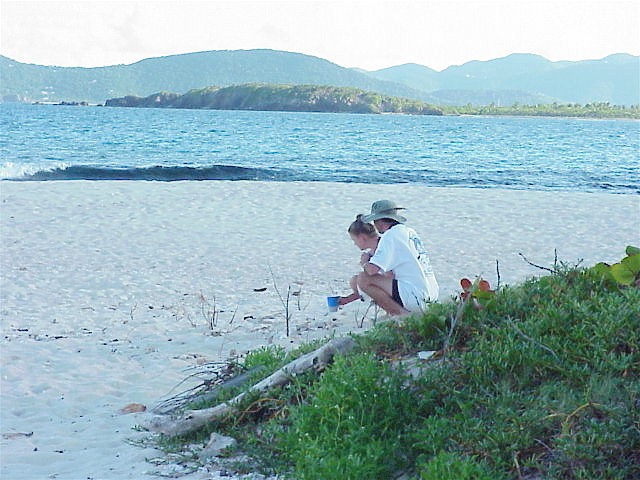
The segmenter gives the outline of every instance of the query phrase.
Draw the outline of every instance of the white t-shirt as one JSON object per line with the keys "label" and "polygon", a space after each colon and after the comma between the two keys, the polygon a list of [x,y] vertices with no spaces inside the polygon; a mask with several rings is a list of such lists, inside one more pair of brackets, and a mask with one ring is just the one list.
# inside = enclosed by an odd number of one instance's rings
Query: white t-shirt
{"label": "white t-shirt", "polygon": [[382,235],[377,248],[370,262],[378,266],[385,272],[393,271],[395,278],[398,283],[398,290],[404,306],[408,311],[417,311],[424,308],[426,302],[438,300],[439,288],[425,247],[421,239],[413,229],[403,224],[397,224],[389,229]]}

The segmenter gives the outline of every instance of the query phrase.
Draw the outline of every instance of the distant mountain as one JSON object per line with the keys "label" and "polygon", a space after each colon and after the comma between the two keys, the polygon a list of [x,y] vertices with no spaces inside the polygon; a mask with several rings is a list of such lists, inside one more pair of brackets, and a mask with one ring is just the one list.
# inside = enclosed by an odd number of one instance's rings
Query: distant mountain
{"label": "distant mountain", "polygon": [[574,62],[552,62],[538,55],[528,54],[513,54],[505,57],[487,61],[471,61],[459,66],[452,66],[440,72],[414,64],[407,64],[368,73],[377,78],[404,84],[412,88],[430,93],[444,104],[485,104],[490,98],[495,104],[510,105],[514,103],[549,103],[555,101],[566,103],[581,103],[606,102],[622,105],[640,104],[640,57],[626,54],[615,54],[599,60],[589,60]]}
{"label": "distant mountain", "polygon": [[393,96],[405,97],[429,101],[433,100],[428,93],[414,90],[404,84],[396,84],[345,68],[319,58],[302,54],[270,50],[239,50],[235,51],[210,51],[146,59],[133,64],[93,68],[56,67],[25,64],[0,56],[0,96],[12,96],[33,101],[87,101],[101,104],[108,98],[129,95],[145,96],[161,91],[184,93],[192,89],[213,86],[226,86],[250,83],[301,84],[348,86]]}
{"label": "distant mountain", "polygon": [[542,94],[537,94],[516,90],[493,90],[489,89],[483,90],[457,89],[446,89],[433,91],[431,94],[438,99],[438,105],[455,106],[471,105],[476,106],[490,105],[501,106],[513,106],[514,104],[527,105],[539,105],[550,104],[558,101],[557,98],[552,97]]}
{"label": "distant mountain", "polygon": [[215,87],[193,90],[181,95],[175,93],[161,92],[145,97],[129,96],[107,100],[104,106],[127,107],[142,107],[237,110],[354,113],[401,113],[419,115],[443,115],[442,110],[430,106],[420,101],[386,96],[349,87],[341,87],[306,85],[245,84],[236,86],[222,87]]}
{"label": "distant mountain", "polygon": [[[559,69],[538,73],[530,76],[527,80],[529,85],[538,87],[540,91],[554,97],[578,103],[608,102],[619,105],[640,105],[640,57],[628,55],[613,55],[600,60],[573,62]],[[519,84],[526,84],[522,80]]]}
{"label": "distant mountain", "polygon": [[[491,89],[512,88],[510,81],[513,77],[520,78],[558,68],[550,61],[539,55],[527,54],[513,54],[508,56],[487,61],[471,61],[459,66],[451,66],[444,70],[438,75],[440,82],[440,88],[461,89],[471,88],[476,89]],[[530,91],[521,87],[520,90]]]}
{"label": "distant mountain", "polygon": [[0,97],[7,101],[85,101],[102,104],[106,99],[129,95],[145,97],[157,92],[168,91],[182,94],[191,90],[213,86],[222,87],[252,83],[349,87],[396,97],[416,99],[430,104],[453,105],[488,105],[509,106],[514,104],[581,103],[607,102],[618,105],[640,105],[640,57],[626,54],[617,54],[598,60],[552,62],[538,55],[516,54],[488,61],[471,61],[459,66],[452,66],[440,72],[418,64],[407,64],[370,72],[342,67],[323,59],[298,53],[269,50],[235,50],[202,52],[147,59],[133,64],[93,68],[57,67],[25,64],[0,56]]}
{"label": "distant mountain", "polygon": [[413,63],[409,63],[378,70],[373,72],[369,72],[371,76],[391,82],[404,84],[414,89],[428,92],[437,90],[441,87],[438,78],[438,72],[428,67]]}

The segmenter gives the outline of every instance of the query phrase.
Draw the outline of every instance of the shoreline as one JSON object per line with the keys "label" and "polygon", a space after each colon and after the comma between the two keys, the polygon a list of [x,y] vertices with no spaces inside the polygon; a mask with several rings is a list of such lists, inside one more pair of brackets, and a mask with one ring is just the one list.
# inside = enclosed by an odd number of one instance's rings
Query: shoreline
{"label": "shoreline", "polygon": [[[288,181],[278,180],[253,180],[229,178],[219,179],[184,178],[174,179],[154,179],[142,178],[138,179],[122,178],[79,178],[61,179],[57,178],[47,179],[32,179],[26,178],[0,178],[0,184],[19,184],[24,183],[47,184],[75,182],[121,183],[162,184],[201,183],[223,183],[228,182],[232,183],[243,182],[248,184],[271,183],[286,185],[307,184],[318,184],[351,186],[364,188],[375,187],[419,188],[437,190],[458,190],[508,192],[524,192],[548,194],[569,194],[639,196],[640,192],[640,186],[624,191],[606,189],[582,190],[571,190],[559,187],[551,187],[534,189],[525,187],[515,187],[488,185],[479,186],[459,185],[452,186],[432,185],[416,183],[370,183],[346,181],[329,181],[321,180],[317,181],[299,180]],[[132,170],[146,170],[154,168],[166,168],[159,166],[154,167],[132,167]],[[186,167],[197,171],[198,167]],[[165,167],[171,169],[177,169],[181,167]]]}
{"label": "shoreline", "polygon": [[[348,293],[348,279],[357,269],[359,255],[345,231],[357,213],[367,213],[373,201],[387,197],[407,207],[408,224],[416,229],[428,246],[441,289],[440,302],[457,293],[459,278],[483,275],[495,287],[497,259],[503,286],[544,273],[523,262],[519,252],[538,265],[552,266],[555,248],[560,261],[572,264],[583,258],[585,267],[600,261],[614,262],[623,257],[626,244],[640,244],[640,233],[630,220],[640,212],[640,195],[624,194],[430,187],[407,184],[380,185],[313,182],[207,181],[197,182],[85,181],[1,182],[0,325],[2,329],[2,403],[1,475],[16,479],[37,477],[138,479],[157,469],[145,459],[164,455],[126,442],[146,435],[133,430],[149,413],[120,414],[121,409],[134,402],[153,407],[196,366],[237,356],[262,345],[281,345],[287,348],[320,337],[365,329],[372,324],[371,311],[360,329],[359,322],[366,306],[357,301],[329,316],[323,298],[330,293]],[[290,287],[299,294],[291,298],[291,336],[285,334],[284,308],[274,288],[274,281],[282,294]],[[184,478],[217,478],[193,474]]]}
{"label": "shoreline", "polygon": [[[169,108],[173,110],[211,110],[234,111],[248,111],[283,112],[294,113],[298,112],[303,113],[342,113],[354,115],[402,115],[470,117],[484,117],[499,118],[503,117],[514,118],[548,118],[571,119],[598,120],[619,120],[640,121],[640,115],[634,116],[574,115],[560,114],[556,115],[550,114],[502,113],[488,113],[484,112],[472,113],[453,113],[444,111],[449,108],[465,108],[464,105],[453,106],[435,105],[428,105],[438,109],[444,109],[441,114],[437,115],[431,114],[420,114],[397,112],[383,112],[379,113],[369,112],[363,113],[355,112],[309,111],[287,110],[266,110],[244,109],[234,109],[230,110],[224,109],[202,108],[172,107],[124,106],[118,108]],[[102,104],[98,104],[85,101],[67,101],[66,100],[49,102],[44,101],[26,102],[0,102],[0,106],[4,103],[11,104],[15,104],[74,107],[105,107],[114,108],[114,106],[107,106],[106,102]],[[635,105],[624,106],[614,105],[612,107],[622,107],[626,110],[635,107]],[[474,107],[477,108],[491,108],[487,105]],[[532,105],[521,105],[521,107],[532,107]],[[495,107],[498,108],[512,108],[510,107]]]}

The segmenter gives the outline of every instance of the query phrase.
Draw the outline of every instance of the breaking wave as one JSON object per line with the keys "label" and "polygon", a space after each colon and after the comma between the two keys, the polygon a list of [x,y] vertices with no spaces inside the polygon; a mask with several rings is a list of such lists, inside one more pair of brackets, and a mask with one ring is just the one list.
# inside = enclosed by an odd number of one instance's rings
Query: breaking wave
{"label": "breaking wave", "polygon": [[203,167],[181,166],[157,166],[122,168],[112,168],[86,165],[60,166],[38,169],[34,167],[17,169],[4,165],[0,178],[7,180],[37,181],[70,180],[137,180],[160,181],[219,180],[255,180],[288,181],[293,180],[285,170],[254,168],[226,165],[216,165]]}

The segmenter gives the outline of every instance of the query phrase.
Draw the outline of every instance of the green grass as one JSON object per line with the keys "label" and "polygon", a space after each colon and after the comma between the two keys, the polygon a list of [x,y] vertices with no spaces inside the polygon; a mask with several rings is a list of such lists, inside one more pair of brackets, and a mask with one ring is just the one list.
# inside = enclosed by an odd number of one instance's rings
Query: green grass
{"label": "green grass", "polygon": [[346,478],[390,478],[391,474],[406,463],[406,451],[410,450],[410,426],[418,420],[416,401],[409,389],[405,388],[406,377],[401,371],[392,369],[388,363],[380,362],[373,354],[362,353],[339,358],[331,368],[331,375],[324,375],[309,391],[308,401],[301,405],[290,414],[290,427],[281,434],[285,454],[295,465],[296,478],[305,479]]}
{"label": "green grass", "polygon": [[[558,273],[499,290],[486,309],[477,310],[468,306],[456,325],[445,362],[432,362],[417,380],[408,377],[400,368],[393,367],[393,360],[423,350],[441,349],[458,305],[454,303],[433,304],[423,316],[402,322],[381,324],[357,338],[356,353],[338,359],[321,375],[311,373],[296,378],[290,385],[263,398],[255,396],[247,400],[242,413],[210,428],[233,434],[261,469],[295,479],[388,479],[403,471],[411,479],[629,479],[640,478],[640,289],[609,284],[590,269],[564,269]],[[298,355],[315,348],[317,343],[288,354],[278,349],[263,349],[250,354],[247,366],[266,365],[272,371]]]}

